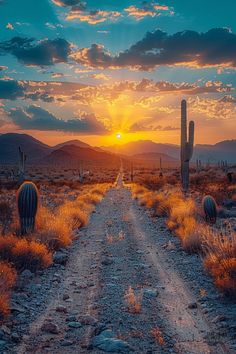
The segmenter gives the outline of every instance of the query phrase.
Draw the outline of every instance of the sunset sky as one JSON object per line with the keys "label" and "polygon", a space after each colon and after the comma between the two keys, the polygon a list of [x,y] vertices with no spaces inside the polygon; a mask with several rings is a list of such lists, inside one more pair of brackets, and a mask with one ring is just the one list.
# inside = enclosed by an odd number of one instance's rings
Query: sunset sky
{"label": "sunset sky", "polygon": [[165,0],[161,1],[115,0],[0,0],[0,129],[1,133],[10,132],[28,133],[49,144],[55,144],[65,140],[78,138],[93,145],[107,145],[142,139],[150,139],[157,142],[179,143],[180,103],[183,98],[187,99],[189,118],[195,120],[196,128],[196,143],[214,143],[223,140],[236,138],[236,25],[235,17],[236,9],[236,0]]}

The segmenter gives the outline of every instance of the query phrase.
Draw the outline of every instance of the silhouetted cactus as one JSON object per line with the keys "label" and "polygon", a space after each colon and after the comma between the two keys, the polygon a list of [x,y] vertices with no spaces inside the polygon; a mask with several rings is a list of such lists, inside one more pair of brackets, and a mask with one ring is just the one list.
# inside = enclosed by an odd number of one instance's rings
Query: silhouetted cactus
{"label": "silhouetted cactus", "polygon": [[133,161],[132,163],[131,161],[131,168],[130,175],[131,181],[133,184],[134,174]]}
{"label": "silhouetted cactus", "polygon": [[19,147],[19,175],[19,181],[22,183],[24,181],[25,177],[25,165],[26,157],[25,153],[21,150],[21,147]]}
{"label": "silhouetted cactus", "polygon": [[217,218],[217,205],[215,200],[212,196],[208,195],[204,197],[202,203],[205,216],[206,221],[210,223],[215,223]]}
{"label": "silhouetted cactus", "polygon": [[35,223],[35,219],[38,207],[38,190],[34,183],[30,182],[24,182],[20,187],[18,191],[17,198],[18,206],[18,210],[20,221],[20,229],[21,235],[24,235],[30,233],[34,231]]}
{"label": "silhouetted cactus", "polygon": [[181,177],[182,187],[185,192],[187,192],[189,187],[189,166],[190,158],[191,160],[193,154],[194,136],[194,122],[190,120],[189,127],[189,135],[187,132],[187,104],[186,100],[182,100],[181,105]]}

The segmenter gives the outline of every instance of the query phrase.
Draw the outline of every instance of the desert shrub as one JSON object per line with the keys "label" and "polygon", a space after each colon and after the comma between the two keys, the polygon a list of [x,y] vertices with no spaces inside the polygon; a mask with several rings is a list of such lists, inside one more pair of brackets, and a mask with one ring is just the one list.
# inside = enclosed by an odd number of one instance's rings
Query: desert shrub
{"label": "desert shrub", "polygon": [[185,198],[181,191],[175,188],[170,188],[168,192],[161,191],[159,192],[153,192],[141,186],[131,185],[133,197],[138,199],[140,204],[150,209],[152,209],[155,216],[166,216],[167,220],[166,222],[169,229],[173,231],[181,240],[184,249],[189,252],[197,252],[201,250],[202,242],[201,235],[198,231],[196,216],[196,207],[194,201],[190,198]]}
{"label": "desert shrub", "polygon": [[66,247],[71,244],[71,236],[72,228],[65,216],[60,213],[50,211],[48,208],[42,207],[39,210],[37,220],[36,230],[33,236],[34,238],[42,243],[46,244],[50,248],[48,249],[57,250],[61,248]]}
{"label": "desert shrub", "polygon": [[45,245],[39,243],[33,240],[29,240],[25,238],[20,238],[13,236],[8,236],[0,238],[0,259],[5,260],[13,264],[16,268],[20,270],[27,269],[34,271],[41,268],[46,268],[51,265],[52,261],[52,256]]}
{"label": "desert shrub", "polygon": [[19,239],[16,237],[12,235],[6,235],[8,236],[0,237],[0,260],[10,260],[12,256],[12,250],[16,243]]}
{"label": "desert shrub", "polygon": [[9,203],[8,203],[4,201],[0,202],[0,222],[2,234],[5,235],[7,229],[11,224],[13,217],[13,211]]}
{"label": "desert shrub", "polygon": [[19,240],[12,249],[13,261],[16,267],[21,270],[26,269],[33,271],[43,268],[49,267],[52,263],[52,254],[48,250],[46,246],[35,241],[34,240],[30,241],[24,238]]}
{"label": "desert shrub", "polygon": [[10,297],[11,289],[15,283],[17,275],[15,270],[9,263],[5,262],[0,262],[0,295],[1,293],[0,300],[0,319],[9,314]]}
{"label": "desert shrub", "polygon": [[204,263],[206,270],[210,273],[214,280],[216,286],[224,293],[228,295],[236,295],[236,233],[230,227],[226,227],[220,231],[215,229],[209,228],[205,228],[204,233],[204,242],[206,256],[205,257]]}

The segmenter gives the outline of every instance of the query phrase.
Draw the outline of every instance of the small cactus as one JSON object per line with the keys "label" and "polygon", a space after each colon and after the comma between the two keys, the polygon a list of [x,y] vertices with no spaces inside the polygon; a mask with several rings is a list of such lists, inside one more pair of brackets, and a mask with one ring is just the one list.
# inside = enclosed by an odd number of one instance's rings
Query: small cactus
{"label": "small cactus", "polygon": [[216,222],[217,216],[217,205],[215,200],[212,196],[208,195],[206,195],[203,199],[202,203],[205,216],[206,221],[213,224]]}
{"label": "small cactus", "polygon": [[20,187],[17,194],[18,210],[20,221],[20,229],[21,235],[24,235],[30,233],[34,231],[35,223],[35,219],[38,207],[38,190],[34,183],[30,182],[24,182]]}

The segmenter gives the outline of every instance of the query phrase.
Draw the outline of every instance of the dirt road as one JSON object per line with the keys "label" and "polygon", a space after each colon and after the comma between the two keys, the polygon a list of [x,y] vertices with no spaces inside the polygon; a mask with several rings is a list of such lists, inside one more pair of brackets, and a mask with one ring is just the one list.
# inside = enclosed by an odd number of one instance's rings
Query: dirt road
{"label": "dirt road", "polygon": [[[15,353],[48,353],[52,354],[67,353],[103,353],[103,352],[148,354],[157,353],[233,353],[233,344],[228,323],[220,315],[230,313],[228,303],[224,304],[201,269],[201,261],[195,256],[188,256],[181,250],[177,239],[169,234],[162,219],[155,220],[132,200],[130,191],[122,186],[122,175],[118,175],[116,187],[111,189],[92,215],[89,225],[78,233],[78,239],[70,249],[70,257],[65,267],[56,270],[56,282],[54,269],[53,280],[45,278],[45,282],[51,282],[48,287],[48,295],[38,313],[34,311],[34,319],[29,325],[28,333],[22,339],[11,351]],[[40,289],[36,299],[40,302]],[[225,327],[221,326],[222,322],[227,323]]]}

